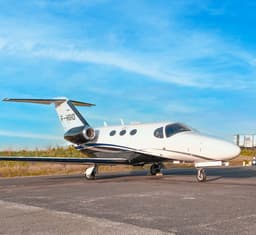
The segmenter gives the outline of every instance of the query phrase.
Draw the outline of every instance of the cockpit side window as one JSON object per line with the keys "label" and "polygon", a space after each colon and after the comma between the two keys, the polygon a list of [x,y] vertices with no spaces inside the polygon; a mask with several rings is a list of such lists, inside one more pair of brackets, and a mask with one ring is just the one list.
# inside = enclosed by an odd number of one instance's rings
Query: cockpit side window
{"label": "cockpit side window", "polygon": [[175,124],[170,124],[165,127],[165,133],[167,138],[178,133],[187,131],[191,131],[192,130],[187,127],[179,123],[173,123]]}
{"label": "cockpit side window", "polygon": [[157,128],[154,132],[154,136],[158,138],[163,138],[164,137],[163,134],[163,127],[159,127],[161,128]]}

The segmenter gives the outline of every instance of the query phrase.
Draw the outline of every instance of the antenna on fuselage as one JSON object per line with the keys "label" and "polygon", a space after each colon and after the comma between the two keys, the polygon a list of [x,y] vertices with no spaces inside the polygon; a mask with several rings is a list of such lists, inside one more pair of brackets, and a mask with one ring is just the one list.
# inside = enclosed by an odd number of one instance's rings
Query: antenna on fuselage
{"label": "antenna on fuselage", "polygon": [[124,126],[124,122],[123,119],[120,119],[121,125]]}

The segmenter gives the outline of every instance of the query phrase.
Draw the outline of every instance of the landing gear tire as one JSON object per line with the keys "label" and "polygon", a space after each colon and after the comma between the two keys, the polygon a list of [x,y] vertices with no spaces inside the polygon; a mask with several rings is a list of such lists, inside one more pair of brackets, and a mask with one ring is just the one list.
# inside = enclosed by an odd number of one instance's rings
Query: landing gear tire
{"label": "landing gear tire", "polygon": [[88,180],[94,180],[96,177],[96,175],[98,171],[98,167],[99,166],[96,165],[92,166],[86,169],[84,173],[85,178]]}
{"label": "landing gear tire", "polygon": [[205,182],[207,177],[206,174],[205,169],[203,168],[199,168],[197,172],[197,181],[200,182]]}
{"label": "landing gear tire", "polygon": [[160,173],[162,167],[161,164],[154,163],[150,168],[150,175],[156,175]]}

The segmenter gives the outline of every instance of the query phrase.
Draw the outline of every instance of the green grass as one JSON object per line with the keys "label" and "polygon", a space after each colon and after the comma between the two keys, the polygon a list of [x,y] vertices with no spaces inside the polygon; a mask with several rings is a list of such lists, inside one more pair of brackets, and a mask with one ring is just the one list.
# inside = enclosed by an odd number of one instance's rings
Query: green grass
{"label": "green grass", "polygon": [[[89,165],[73,164],[45,163],[20,162],[19,162],[9,161],[0,161],[0,177],[30,176],[41,175],[67,174],[77,173],[82,174],[87,166]],[[87,157],[83,154],[77,150],[72,147],[65,148],[61,147],[56,148],[50,148],[42,150],[34,149],[36,150],[30,150],[8,151],[1,151],[0,156],[22,156],[26,157],[30,156],[35,157],[80,157]],[[134,167],[130,166],[125,166],[121,165],[117,166],[112,166],[100,165],[99,170],[101,172],[126,171],[134,170]]]}
{"label": "green grass", "polygon": [[[4,161],[0,161],[0,177],[28,176],[37,175],[67,174],[80,173],[82,174],[87,166],[86,165],[82,165],[46,163],[17,162]],[[3,151],[0,152],[0,156],[33,156],[38,157],[42,156],[55,157],[86,157],[86,156],[72,147],[65,148],[61,147],[55,148],[50,148],[42,150],[36,149],[35,150]],[[125,166],[121,165],[115,166],[110,166],[102,165],[98,168],[100,172],[130,171],[133,170],[149,169],[149,165],[147,165],[143,168],[141,167]],[[240,156],[230,161],[230,166],[242,165],[242,161],[251,161],[252,157],[256,155],[256,150],[248,149],[243,149]],[[175,164],[167,163],[166,166],[167,168],[188,167],[193,167],[193,164]]]}

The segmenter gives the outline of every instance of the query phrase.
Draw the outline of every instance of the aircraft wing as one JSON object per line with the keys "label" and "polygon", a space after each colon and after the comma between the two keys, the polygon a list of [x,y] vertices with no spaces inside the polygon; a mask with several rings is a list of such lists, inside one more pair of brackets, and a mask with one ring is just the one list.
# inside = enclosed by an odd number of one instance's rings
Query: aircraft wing
{"label": "aircraft wing", "polygon": [[20,156],[14,157],[4,156],[0,156],[0,161],[13,161],[32,162],[45,162],[60,163],[64,163],[83,164],[87,164],[91,163],[100,164],[129,164],[129,162],[127,159],[123,158],[69,158],[49,157],[26,157]]}

